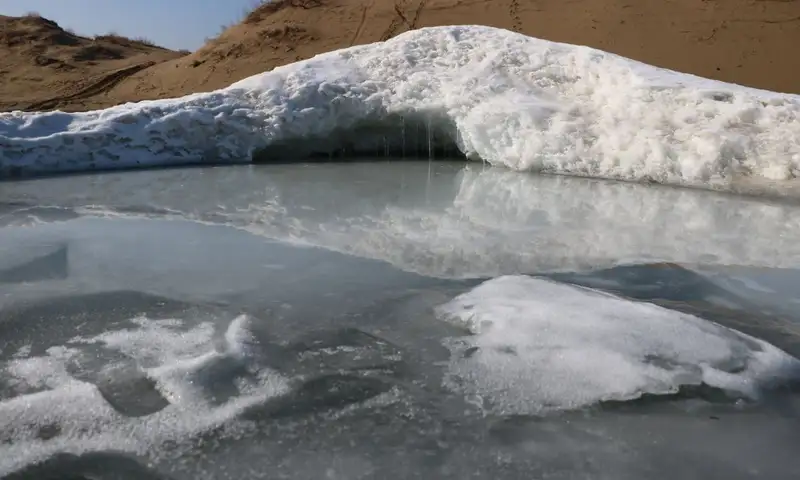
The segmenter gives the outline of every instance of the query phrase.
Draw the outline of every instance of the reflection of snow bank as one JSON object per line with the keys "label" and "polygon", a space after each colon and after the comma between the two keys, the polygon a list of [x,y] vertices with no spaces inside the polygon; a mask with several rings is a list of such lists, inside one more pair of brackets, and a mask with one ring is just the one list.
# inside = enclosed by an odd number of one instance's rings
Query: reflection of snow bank
{"label": "reflection of snow bank", "polygon": [[490,27],[461,26],[420,29],[402,34],[390,41],[336,51],[252,77],[223,90],[176,99],[128,104],[90,113],[14,113],[0,115],[0,174],[177,164],[202,161],[245,162],[256,150],[267,157],[325,152],[345,147],[365,152],[427,150],[429,135],[434,135],[433,144],[455,145],[466,154],[515,169],[682,184],[709,185],[724,177],[751,176],[782,180],[796,176],[800,168],[800,97],[755,90],[663,70],[593,49],[545,41]]}
{"label": "reflection of snow bank", "polygon": [[[227,208],[206,218],[238,226],[260,235],[347,252],[354,255],[386,261],[402,269],[436,276],[478,277],[604,267],[628,263],[671,262],[694,264],[739,264],[770,267],[800,267],[800,217],[797,207],[688,189],[656,188],[637,184],[604,182],[572,178],[522,175],[502,169],[465,169],[452,184],[447,174],[433,181],[439,196],[428,203],[425,199],[425,166],[397,166],[409,186],[402,189],[386,180],[395,176],[363,173],[388,167],[363,165],[349,168],[360,171],[362,182],[332,181],[324,189],[307,187],[305,183],[285,178],[264,190],[262,202],[250,197],[246,208]],[[308,168],[300,177],[311,186],[323,182],[331,169],[348,167],[329,166],[316,174]],[[229,202],[230,197],[202,201],[207,202]],[[197,210],[197,202],[185,207]]]}
{"label": "reflection of snow bank", "polygon": [[[248,407],[287,391],[287,380],[269,369],[251,370],[249,375],[241,375],[240,368],[244,368],[248,321],[246,317],[238,317],[230,325],[224,336],[225,342],[222,348],[215,348],[214,328],[208,323],[189,328],[176,319],[156,320],[141,318],[133,319],[134,328],[112,331],[90,338],[75,338],[65,347],[51,347],[45,356],[28,357],[25,351],[1,367],[17,396],[0,401],[0,475],[61,452],[76,453],[116,450],[158,456],[159,445],[191,440],[192,436],[207,430],[225,425]],[[95,385],[83,379],[103,378],[108,388],[128,391],[131,387],[124,383],[137,380],[137,376],[154,379],[155,389],[169,401],[164,408],[145,417],[128,417],[112,409]],[[122,365],[102,364],[96,354],[98,348],[118,354],[144,369],[126,378],[108,378],[109,374],[125,371]],[[239,393],[221,402],[210,402],[209,390],[227,382]],[[138,402],[152,394],[140,389],[124,402]],[[53,438],[41,440],[41,431],[53,431]],[[87,358],[100,365],[80,367]],[[147,382],[138,382],[139,388],[146,388]]]}
{"label": "reflection of snow bank", "polygon": [[[311,245],[387,262],[403,270],[448,277],[493,277],[497,275],[609,267],[623,263],[669,262],[716,265],[739,265],[800,268],[800,216],[797,206],[703,191],[555,176],[527,175],[498,168],[471,167],[456,173],[452,164],[435,164],[429,181],[426,163],[321,164],[310,166],[277,166],[261,169],[166,170],[38,180],[3,185],[3,195],[37,204],[76,205],[80,214],[121,218],[162,217],[233,226],[258,235],[294,243]],[[41,225],[35,229],[7,229],[0,235],[1,245],[10,248],[42,241],[42,234],[53,242],[71,242],[71,275],[79,274],[78,256],[93,259],[105,252],[106,236],[113,234],[115,245],[131,244],[138,259],[143,247],[154,260],[186,251],[185,243],[176,239],[178,223],[161,234],[136,235],[137,226],[110,228],[98,224],[90,231]],[[114,261],[119,263],[120,253],[115,249]],[[186,260],[196,268],[197,260]]]}
{"label": "reflection of snow bank", "polygon": [[629,301],[596,291],[525,276],[507,276],[490,280],[439,308],[439,314],[449,321],[464,325],[476,336],[453,340],[451,346],[453,353],[449,383],[455,388],[483,398],[491,408],[503,413],[537,413],[545,410],[575,408],[606,400],[624,400],[636,398],[643,394],[667,394],[676,392],[683,386],[705,385],[746,397],[756,397],[763,388],[800,379],[800,361],[767,343],[701,319],[648,304]]}

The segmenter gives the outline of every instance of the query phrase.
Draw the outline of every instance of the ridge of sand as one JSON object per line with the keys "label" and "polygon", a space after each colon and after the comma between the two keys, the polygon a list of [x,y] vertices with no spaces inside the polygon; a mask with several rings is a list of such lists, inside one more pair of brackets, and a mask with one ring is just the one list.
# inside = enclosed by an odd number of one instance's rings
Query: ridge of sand
{"label": "ridge of sand", "polygon": [[[793,46],[800,46],[800,0],[275,0],[255,9],[240,23],[231,27],[193,54],[154,63],[116,79],[101,95],[85,94],[61,99],[57,107],[68,110],[103,108],[123,102],[172,97],[221,88],[246,77],[330,50],[384,40],[415,28],[444,25],[477,24],[503,28],[550,40],[591,46],[658,66],[715,79],[782,92],[800,93],[800,61],[792,52]],[[32,98],[40,91],[38,85],[27,92]],[[0,89],[0,109],[8,94]],[[38,106],[52,109],[47,103]]]}
{"label": "ridge of sand", "polygon": [[34,14],[21,17],[0,16],[0,110],[24,109],[34,110],[71,107],[81,98],[94,98],[97,102],[118,103],[115,97],[104,97],[105,93],[126,77],[148,66],[177,58],[182,54],[152,44],[143,40],[135,40],[112,34],[90,38],[77,35],[61,28],[57,23]]}

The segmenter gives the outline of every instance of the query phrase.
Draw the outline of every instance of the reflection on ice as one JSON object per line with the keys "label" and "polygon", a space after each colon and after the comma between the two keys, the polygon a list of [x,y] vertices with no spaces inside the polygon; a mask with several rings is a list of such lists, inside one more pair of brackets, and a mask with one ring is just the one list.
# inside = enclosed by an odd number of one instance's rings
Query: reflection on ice
{"label": "reflection on ice", "polygon": [[446,277],[476,277],[602,267],[628,263],[664,261],[693,264],[793,267],[800,265],[800,213],[794,205],[692,190],[561,177],[527,175],[501,169],[445,163],[378,162],[341,164],[143,172],[95,177],[77,177],[4,185],[5,196],[45,204],[61,201],[91,215],[174,217],[234,226],[267,237],[325,248],[388,262],[405,270]]}

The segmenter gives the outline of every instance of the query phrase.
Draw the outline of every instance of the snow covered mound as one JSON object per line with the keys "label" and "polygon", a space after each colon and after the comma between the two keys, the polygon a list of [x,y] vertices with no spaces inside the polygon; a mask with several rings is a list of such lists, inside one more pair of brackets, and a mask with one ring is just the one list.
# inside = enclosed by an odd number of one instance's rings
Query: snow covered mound
{"label": "snow covered mound", "polygon": [[340,50],[245,79],[223,90],[175,99],[128,104],[90,113],[9,113],[0,115],[0,176],[207,162],[243,162],[339,152],[401,155],[434,152],[439,148],[456,147],[469,157],[521,170],[700,186],[719,186],[739,177],[785,180],[800,174],[800,97],[750,89],[660,69],[594,49],[546,41],[499,29],[476,26],[422,28],[398,36],[390,41]]}
{"label": "snow covered mound", "polygon": [[645,303],[631,301],[593,290],[526,276],[506,276],[493,279],[439,307],[438,314],[444,319],[467,327],[475,335],[453,340],[449,346],[453,352],[448,383],[452,388],[463,391],[490,411],[501,414],[530,414],[581,407],[602,401],[635,399],[644,394],[674,394],[687,387],[711,387],[736,398],[757,398],[764,389],[800,381],[800,361],[768,343],[699,318]]}

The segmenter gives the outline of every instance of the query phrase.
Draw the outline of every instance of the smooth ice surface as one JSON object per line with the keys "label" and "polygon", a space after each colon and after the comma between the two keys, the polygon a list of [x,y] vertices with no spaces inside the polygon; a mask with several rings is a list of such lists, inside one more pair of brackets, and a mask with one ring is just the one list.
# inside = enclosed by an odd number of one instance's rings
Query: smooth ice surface
{"label": "smooth ice surface", "polygon": [[[592,269],[622,264],[664,262],[689,264],[800,268],[800,206],[699,190],[555,176],[521,174],[504,169],[463,163],[370,162],[122,172],[93,176],[74,176],[5,183],[2,196],[21,205],[18,212],[0,216],[0,223],[36,225],[40,228],[8,230],[0,235],[0,247],[23,249],[42,243],[70,243],[72,271],[79,271],[82,258],[111,258],[107,243],[126,247],[112,255],[127,257],[135,270],[145,269],[136,253],[146,251],[159,264],[197,246],[185,241],[178,222],[142,233],[139,224],[123,225],[112,233],[95,222],[78,229],[51,222],[46,213],[23,205],[61,205],[67,220],[78,213],[98,217],[187,219],[200,223],[231,226],[261,236],[294,244],[311,245],[389,263],[401,269],[439,277],[490,277],[506,274]],[[252,247],[220,241],[229,253],[213,261],[213,268],[187,260],[179,271],[191,271],[188,279],[234,264],[240,273],[256,271]],[[147,282],[170,291],[193,282],[165,283],[155,274]],[[231,281],[219,278],[222,286]]]}
{"label": "smooth ice surface", "polygon": [[385,42],[339,50],[245,79],[223,90],[175,99],[128,104],[88,113],[8,113],[0,115],[0,175],[210,162],[248,162],[255,152],[262,161],[338,151],[403,154],[453,146],[470,157],[521,170],[722,188],[742,178],[784,180],[795,178],[800,170],[800,98],[713,81],[660,69],[590,48],[550,42],[494,28],[475,26],[453,26],[413,30]]}
{"label": "smooth ice surface", "polygon": [[629,301],[598,291],[528,276],[505,276],[493,279],[439,307],[438,314],[444,319],[467,327],[474,336],[455,339],[449,345],[453,353],[447,385],[471,395],[488,410],[505,414],[524,414],[586,406],[600,401],[633,399],[645,394],[672,394],[687,386],[707,386],[723,390],[734,396],[757,398],[763,389],[800,380],[800,361],[765,342],[696,317],[644,303]]}

